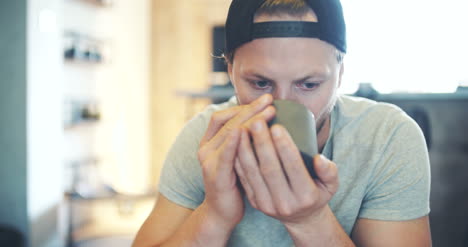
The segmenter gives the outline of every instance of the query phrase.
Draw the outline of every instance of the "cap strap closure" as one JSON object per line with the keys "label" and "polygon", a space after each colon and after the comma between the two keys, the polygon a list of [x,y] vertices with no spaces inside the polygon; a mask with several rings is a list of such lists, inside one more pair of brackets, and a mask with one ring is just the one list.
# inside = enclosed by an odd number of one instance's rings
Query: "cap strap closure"
{"label": "cap strap closure", "polygon": [[272,22],[259,22],[253,24],[252,37],[254,39],[258,38],[279,37],[296,37],[321,38],[320,25],[316,22],[290,21],[274,21]]}

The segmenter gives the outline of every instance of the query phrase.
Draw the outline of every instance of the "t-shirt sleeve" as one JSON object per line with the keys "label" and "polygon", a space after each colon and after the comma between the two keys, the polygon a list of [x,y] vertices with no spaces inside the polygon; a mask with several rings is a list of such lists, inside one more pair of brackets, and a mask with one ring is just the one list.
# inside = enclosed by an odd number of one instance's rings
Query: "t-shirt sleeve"
{"label": "t-shirt sleeve", "polygon": [[197,155],[199,143],[206,130],[207,123],[205,114],[201,114],[196,117],[187,123],[176,139],[169,151],[166,157],[161,174],[158,188],[160,193],[169,200],[183,207],[191,209],[195,209],[201,204],[205,197],[201,167],[198,160]]}
{"label": "t-shirt sleeve", "polygon": [[411,119],[404,114],[403,119],[389,135],[388,141],[381,147],[381,154],[375,167],[362,204],[359,217],[364,218],[382,220],[401,221],[415,219],[429,214],[430,174],[430,169],[428,153],[424,137],[418,125]]}

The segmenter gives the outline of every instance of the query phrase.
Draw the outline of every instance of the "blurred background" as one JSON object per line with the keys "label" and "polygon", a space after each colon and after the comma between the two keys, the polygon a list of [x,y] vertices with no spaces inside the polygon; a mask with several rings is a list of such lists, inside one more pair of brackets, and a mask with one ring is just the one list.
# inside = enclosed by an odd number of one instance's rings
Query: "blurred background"
{"label": "blurred background", "polygon": [[[63,246],[128,246],[157,199],[157,184],[166,152],[187,120],[210,103],[223,101],[234,94],[223,61],[214,57],[221,55],[224,43],[223,25],[231,0],[1,0],[0,8],[0,246],[58,247]],[[348,53],[345,59],[345,75],[340,92],[397,104],[416,120],[423,130],[430,153],[432,174],[431,221],[434,246],[468,246],[468,85],[468,4],[466,0],[424,1],[342,0],[348,28]]]}

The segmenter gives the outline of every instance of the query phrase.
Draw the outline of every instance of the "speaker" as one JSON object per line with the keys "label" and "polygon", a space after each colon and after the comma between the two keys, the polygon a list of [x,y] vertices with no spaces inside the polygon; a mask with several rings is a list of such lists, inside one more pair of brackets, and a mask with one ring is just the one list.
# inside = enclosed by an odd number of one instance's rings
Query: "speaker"
{"label": "speaker", "polygon": [[25,240],[23,234],[10,226],[0,226],[0,246],[17,247],[24,247],[25,245]]}
{"label": "speaker", "polygon": [[468,93],[464,92],[449,94],[393,94],[381,95],[371,94],[374,100],[395,104],[401,108],[418,123],[424,134],[429,151],[431,166],[431,194],[430,203],[431,209],[430,218],[433,246],[438,247],[464,247],[468,246]]}

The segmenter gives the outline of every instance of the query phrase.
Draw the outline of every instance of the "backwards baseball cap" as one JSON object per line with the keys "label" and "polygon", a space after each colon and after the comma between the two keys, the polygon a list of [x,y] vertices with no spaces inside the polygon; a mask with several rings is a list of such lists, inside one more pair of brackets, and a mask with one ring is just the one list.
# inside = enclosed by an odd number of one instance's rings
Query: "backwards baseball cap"
{"label": "backwards baseball cap", "polygon": [[266,0],[233,0],[231,4],[225,26],[226,38],[226,53],[230,53],[242,45],[255,39],[261,38],[278,37],[302,37],[317,38],[326,42],[334,46],[341,52],[346,53],[346,28],[341,4],[339,0],[304,0],[317,16],[318,22],[292,21],[282,21],[262,22],[254,23],[255,13]]}

